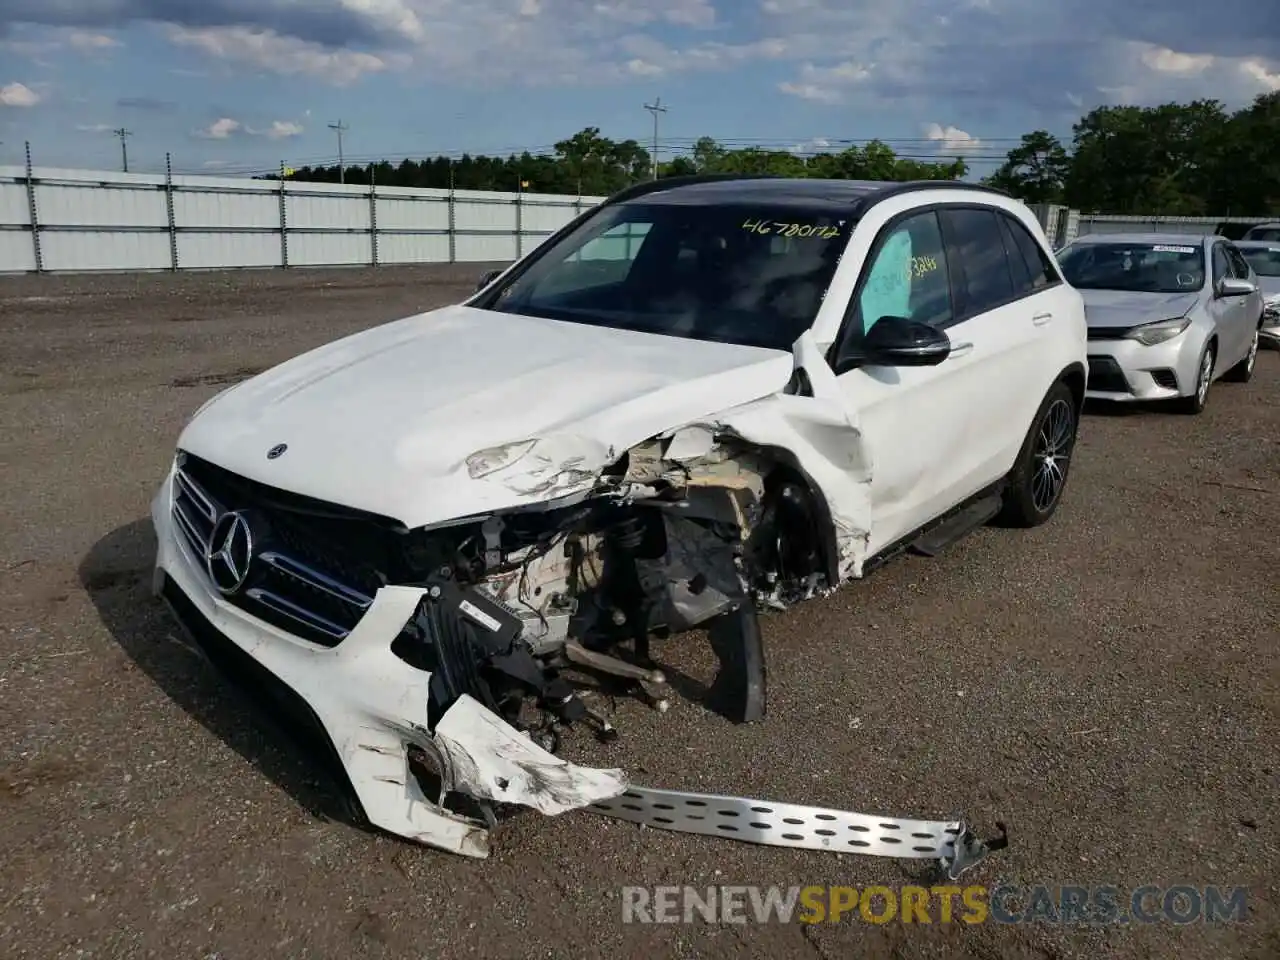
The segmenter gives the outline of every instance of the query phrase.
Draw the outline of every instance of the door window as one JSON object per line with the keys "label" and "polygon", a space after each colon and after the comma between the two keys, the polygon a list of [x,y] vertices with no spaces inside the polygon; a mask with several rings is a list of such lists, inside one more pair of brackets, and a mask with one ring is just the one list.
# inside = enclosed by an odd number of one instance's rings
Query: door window
{"label": "door window", "polygon": [[877,247],[859,294],[854,329],[864,335],[882,316],[902,317],[944,327],[953,319],[946,257],[936,214],[928,212],[906,218],[893,226]]}
{"label": "door window", "polygon": [[1057,272],[1041,246],[1021,222],[1007,214],[1001,212],[1000,218],[1014,243],[1007,249],[1011,265],[1016,264],[1020,254],[1030,276],[1032,293],[1059,281]]}
{"label": "door window", "polygon": [[947,249],[952,259],[958,261],[964,280],[965,299],[960,311],[964,317],[970,317],[994,308],[1015,298],[1014,285],[996,212],[990,209],[962,208],[942,211],[947,236]]}
{"label": "door window", "polygon": [[1215,286],[1231,273],[1229,263],[1223,244],[1215,244],[1212,253],[1212,266],[1213,282]]}
{"label": "door window", "polygon": [[1235,246],[1227,246],[1226,251],[1231,267],[1233,276],[1239,279],[1249,280],[1249,266],[1242,254]]}
{"label": "door window", "polygon": [[997,217],[999,223],[1013,285],[1014,296],[1026,296],[1035,292],[1032,276],[1028,265],[1015,240],[1009,218],[1002,215]]}

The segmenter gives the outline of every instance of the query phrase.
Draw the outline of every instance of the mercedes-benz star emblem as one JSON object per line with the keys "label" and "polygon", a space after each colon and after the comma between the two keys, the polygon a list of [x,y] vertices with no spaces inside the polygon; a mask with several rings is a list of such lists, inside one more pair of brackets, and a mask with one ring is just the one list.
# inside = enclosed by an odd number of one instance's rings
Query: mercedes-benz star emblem
{"label": "mercedes-benz star emblem", "polygon": [[285,453],[288,448],[286,444],[282,443],[274,446],[267,452],[267,457],[270,461],[278,458]]}
{"label": "mercedes-benz star emblem", "polygon": [[213,583],[222,594],[229,596],[239,591],[247,578],[253,553],[252,531],[245,516],[239,512],[224,513],[213,526],[205,559],[206,569]]}

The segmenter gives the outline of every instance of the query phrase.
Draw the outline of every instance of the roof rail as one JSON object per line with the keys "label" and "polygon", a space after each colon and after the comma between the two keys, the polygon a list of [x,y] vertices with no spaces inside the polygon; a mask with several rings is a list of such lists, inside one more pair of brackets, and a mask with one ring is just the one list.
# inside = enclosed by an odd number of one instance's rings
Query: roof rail
{"label": "roof rail", "polygon": [[905,194],[930,189],[955,189],[1001,196],[1012,199],[1012,195],[1006,191],[983,184],[963,181],[945,180],[915,180],[899,182],[861,198],[856,204],[857,214],[862,216],[872,206],[884,200]]}
{"label": "roof rail", "polygon": [[696,174],[662,178],[640,182],[626,187],[607,198],[602,205],[610,205],[631,200],[661,190],[703,183],[739,180],[786,179],[777,175],[723,173],[725,174]]}

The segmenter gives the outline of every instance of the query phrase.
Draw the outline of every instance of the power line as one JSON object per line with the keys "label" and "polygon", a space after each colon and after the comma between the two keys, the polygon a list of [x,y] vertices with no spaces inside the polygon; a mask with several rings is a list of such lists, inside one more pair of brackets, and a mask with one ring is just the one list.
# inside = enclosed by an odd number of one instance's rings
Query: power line
{"label": "power line", "polygon": [[129,173],[127,146],[127,139],[133,133],[122,127],[112,131],[114,135],[120,139],[122,156],[122,172]]}
{"label": "power line", "polygon": [[644,104],[644,108],[653,115],[653,140],[652,161],[653,179],[657,180],[659,173],[659,160],[658,156],[659,140],[659,115],[667,112],[668,108],[661,103],[661,98],[657,96],[653,104]]}
{"label": "power line", "polygon": [[340,119],[336,123],[332,122],[328,124],[329,128],[335,131],[337,135],[339,178],[339,183],[345,183],[345,165],[343,155],[343,133],[350,128]]}

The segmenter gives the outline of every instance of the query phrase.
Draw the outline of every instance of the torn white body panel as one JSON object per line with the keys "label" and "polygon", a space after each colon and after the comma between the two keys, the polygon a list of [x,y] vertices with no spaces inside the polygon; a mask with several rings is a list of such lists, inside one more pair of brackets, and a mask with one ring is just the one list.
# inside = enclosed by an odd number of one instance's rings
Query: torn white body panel
{"label": "torn white body panel", "polygon": [[[164,592],[184,626],[194,633],[190,611],[305,702],[329,739],[369,821],[379,828],[436,847],[475,858],[489,855],[486,824],[448,811],[426,795],[410,771],[409,752],[414,745],[448,760],[442,776],[447,788],[479,798],[522,805],[551,816],[617,795],[628,787],[621,771],[584,768],[569,763],[544,750],[465,696],[442,716],[433,735],[428,728],[430,673],[407,664],[392,652],[392,644],[416,610],[425,592],[422,588],[391,586],[380,589],[359,623],[338,647],[325,648],[299,639],[225,602],[211,587],[204,563],[175,532],[170,484],[166,483],[151,505],[158,546],[153,589]],[[178,589],[188,614],[179,611],[168,591]]]}

